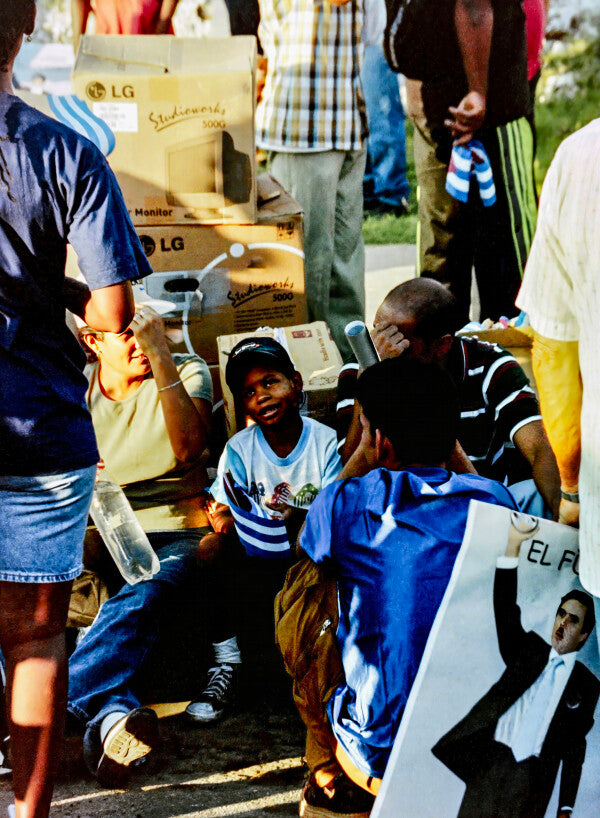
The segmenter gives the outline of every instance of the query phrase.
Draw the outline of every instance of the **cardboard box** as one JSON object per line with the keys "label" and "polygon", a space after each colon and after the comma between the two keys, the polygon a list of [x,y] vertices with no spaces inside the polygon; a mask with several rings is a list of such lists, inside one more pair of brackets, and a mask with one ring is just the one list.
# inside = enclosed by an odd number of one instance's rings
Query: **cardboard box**
{"label": "cardboard box", "polygon": [[[143,280],[142,285],[150,296],[173,303],[174,309],[163,318],[174,352],[194,351],[209,363],[218,363],[216,336],[240,332],[251,332],[261,326],[290,326],[307,321],[302,234],[302,216],[300,207],[269,174],[259,176],[259,221],[252,225],[186,225],[136,228],[155,274]],[[77,279],[81,277],[74,249],[68,246],[66,274]]]}
{"label": "cardboard box", "polygon": [[179,352],[192,349],[209,363],[218,362],[216,336],[237,333],[252,332],[262,326],[291,326],[307,321],[302,242],[302,217],[299,205],[266,173],[260,180],[261,202],[258,221],[255,225],[183,226],[144,227],[137,230],[155,274],[143,281],[147,293],[153,297],[177,303],[177,309],[164,317],[165,325]]}
{"label": "cardboard box", "polygon": [[266,337],[274,337],[285,346],[298,371],[302,374],[307,400],[303,411],[310,417],[332,426],[335,416],[338,377],[342,364],[342,359],[325,322],[319,321],[308,324],[275,329],[264,329],[259,332],[221,336],[217,339],[219,354],[219,365],[228,437],[247,424],[242,407],[237,406],[225,380],[225,370],[229,353],[238,342],[251,335]]}
{"label": "cardboard box", "polygon": [[533,341],[533,329],[529,327],[509,327],[502,329],[478,330],[460,334],[465,336],[478,338],[479,340],[497,344],[513,355],[526,374],[532,387],[537,395],[537,388],[533,372],[531,357],[531,349]]}
{"label": "cardboard box", "polygon": [[231,38],[178,38],[170,36],[107,36],[87,35],[81,38],[73,72],[73,91],[88,103],[95,114],[106,122],[115,134],[117,144],[108,159],[117,176],[133,221],[135,225],[201,223],[253,223],[256,219],[255,152],[254,134],[256,39],[251,36]]}

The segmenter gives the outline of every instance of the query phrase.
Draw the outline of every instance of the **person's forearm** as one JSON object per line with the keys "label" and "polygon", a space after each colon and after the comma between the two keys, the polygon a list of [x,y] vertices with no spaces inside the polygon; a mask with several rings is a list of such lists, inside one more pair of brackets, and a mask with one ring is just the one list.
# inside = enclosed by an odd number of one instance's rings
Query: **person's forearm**
{"label": "person's forearm", "polygon": [[178,4],[178,0],[164,0],[162,1],[156,26],[156,34],[169,33],[171,30],[172,19],[175,13]]}
{"label": "person's forearm", "polygon": [[208,420],[202,417],[181,381],[179,374],[169,350],[165,342],[163,349],[145,350],[149,360],[156,385],[159,391],[159,396],[169,440],[176,458],[182,462],[186,462],[197,459],[205,449],[208,437]]}
{"label": "person's forearm", "polygon": [[133,295],[130,282],[125,282],[96,290],[90,291],[87,285],[72,278],[66,277],[63,289],[66,308],[79,317],[89,326],[99,331],[122,332],[130,323],[134,314],[134,306]]}
{"label": "person's forearm", "polygon": [[344,465],[342,470],[338,476],[337,480],[342,480],[354,477],[361,477],[367,474],[371,468],[365,456],[363,448],[357,448]]}
{"label": "person's forearm", "polygon": [[535,334],[532,355],[533,369],[538,389],[543,420],[547,435],[556,459],[563,490],[574,494],[578,492],[579,471],[581,455],[581,409],[583,393],[579,367],[578,342],[558,342]]}
{"label": "person's forearm", "polygon": [[74,50],[76,53],[81,35],[85,32],[89,15],[91,8],[91,4],[90,0],[71,0],[72,24]]}
{"label": "person's forearm", "polygon": [[561,481],[557,466],[556,460],[552,451],[548,449],[541,449],[537,451],[531,464],[533,480],[545,503],[551,511],[553,519],[556,520],[558,516],[558,508],[560,500],[560,489]]}
{"label": "person's forearm", "polygon": [[487,99],[489,66],[493,26],[493,9],[490,0],[456,0],[454,22],[469,91],[475,91]]}
{"label": "person's forearm", "polygon": [[360,406],[356,400],[353,407],[353,414],[342,448],[341,446],[340,455],[342,463],[346,464],[354,454],[360,442],[362,433],[362,427],[360,421]]}
{"label": "person's forearm", "polygon": [[560,477],[555,457],[541,420],[533,420],[519,428],[514,434],[513,443],[530,465],[534,482],[545,503],[552,511],[553,519],[557,519],[560,499]]}

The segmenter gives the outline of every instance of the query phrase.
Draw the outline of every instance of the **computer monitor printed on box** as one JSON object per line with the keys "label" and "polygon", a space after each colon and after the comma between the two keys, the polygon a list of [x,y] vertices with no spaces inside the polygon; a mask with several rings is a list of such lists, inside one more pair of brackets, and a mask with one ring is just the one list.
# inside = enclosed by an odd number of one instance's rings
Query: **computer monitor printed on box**
{"label": "computer monitor printed on box", "polygon": [[167,201],[170,205],[189,208],[198,211],[209,211],[218,212],[233,204],[240,204],[249,201],[252,191],[252,172],[248,156],[236,150],[231,136],[226,130],[181,143],[176,143],[165,150],[167,189]]}

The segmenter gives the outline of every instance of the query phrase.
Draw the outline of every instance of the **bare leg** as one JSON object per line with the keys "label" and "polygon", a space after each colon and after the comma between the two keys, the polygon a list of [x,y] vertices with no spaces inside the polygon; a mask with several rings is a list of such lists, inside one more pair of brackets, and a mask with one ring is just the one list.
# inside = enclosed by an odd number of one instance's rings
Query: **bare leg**
{"label": "bare leg", "polygon": [[64,632],[71,587],[71,582],[44,584],[0,582],[0,645],[5,657],[7,669],[7,714],[11,740],[16,811],[17,818],[44,818],[48,816],[55,775],[59,759],[66,704],[68,679]]}

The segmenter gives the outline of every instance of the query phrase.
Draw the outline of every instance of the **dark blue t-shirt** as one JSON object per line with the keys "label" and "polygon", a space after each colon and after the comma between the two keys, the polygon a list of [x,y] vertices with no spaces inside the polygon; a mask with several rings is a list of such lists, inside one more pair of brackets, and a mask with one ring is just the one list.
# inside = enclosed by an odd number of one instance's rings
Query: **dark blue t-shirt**
{"label": "dark blue t-shirt", "polygon": [[91,290],[149,275],[151,271],[127,212],[118,184],[101,153],[92,143],[9,94],[0,94],[0,475],[29,475],[67,471],[94,464],[98,457],[91,420],[85,402],[87,383],[82,371],[86,358],[65,322],[64,281],[67,243],[71,243],[78,255],[80,267]]}
{"label": "dark blue t-shirt", "polygon": [[330,699],[328,712],[334,735],[359,769],[366,774],[381,778],[436,614],[448,584],[465,531],[469,502],[474,500],[516,508],[512,495],[502,484],[473,474],[456,475],[439,468],[413,468],[403,471],[374,470],[364,477],[333,483],[320,491],[309,511],[299,545],[312,560],[329,564],[338,583],[339,621],[337,633],[346,679]]}

